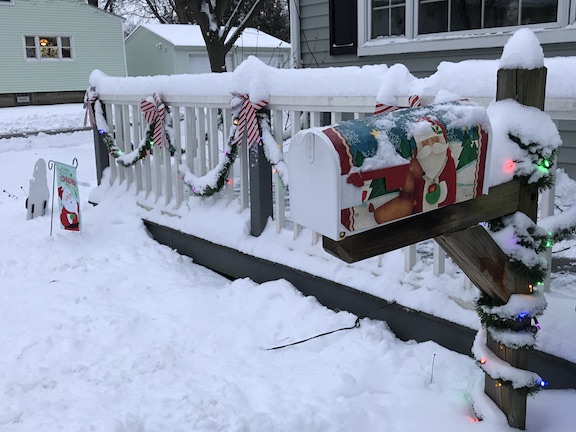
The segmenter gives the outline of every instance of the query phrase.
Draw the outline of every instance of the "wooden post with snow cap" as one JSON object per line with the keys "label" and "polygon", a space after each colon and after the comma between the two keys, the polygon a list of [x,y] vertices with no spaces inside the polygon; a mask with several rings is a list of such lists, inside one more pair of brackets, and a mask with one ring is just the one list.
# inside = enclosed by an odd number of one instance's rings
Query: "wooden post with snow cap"
{"label": "wooden post with snow cap", "polygon": [[[520,104],[544,110],[547,69],[545,68],[543,52],[535,35],[530,31],[526,29],[514,35],[504,49],[497,78],[497,89],[496,100],[514,99]],[[485,392],[500,408],[506,415],[510,426],[525,429],[526,425],[526,394],[509,387],[498,386],[495,380],[486,375],[485,380]],[[527,348],[513,349],[498,343],[488,333],[487,340],[487,347],[500,358],[520,369],[527,369]],[[538,202],[538,192],[536,185],[520,187],[519,210],[527,215],[533,222],[537,222]],[[513,288],[515,294],[529,294],[530,290],[524,276],[516,275]]]}
{"label": "wooden post with snow cap", "polygon": [[[515,34],[505,46],[498,70],[496,100],[512,99],[523,105],[544,109],[546,74],[542,50],[533,32],[521,30]],[[511,294],[530,294],[530,279],[516,270],[508,271],[503,263],[496,261],[508,261],[508,257],[503,253],[486,231],[480,227],[473,227],[456,233],[440,236],[437,240],[459,265],[460,264],[472,281],[476,282],[481,272],[504,276],[499,280],[507,287],[505,291]],[[521,429],[526,428],[526,393],[515,389],[511,386],[504,386],[498,381],[485,374],[485,392],[505,414],[510,426]],[[486,346],[498,357],[516,368],[527,369],[527,348],[512,349],[494,340],[488,332]],[[534,186],[520,185],[518,192],[518,211],[524,213],[536,223],[538,204],[538,189]],[[480,289],[494,299],[499,299],[491,291],[478,285]],[[497,251],[500,256],[500,260],[487,262],[493,256],[491,251]],[[507,298],[499,297],[500,301],[508,302]],[[466,270],[472,268],[472,273]]]}

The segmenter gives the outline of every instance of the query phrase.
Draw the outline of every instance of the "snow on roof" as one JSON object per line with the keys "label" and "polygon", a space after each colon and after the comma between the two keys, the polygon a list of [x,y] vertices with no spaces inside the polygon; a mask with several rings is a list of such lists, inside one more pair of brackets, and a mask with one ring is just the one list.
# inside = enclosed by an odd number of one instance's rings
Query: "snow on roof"
{"label": "snow on roof", "polygon": [[[205,46],[200,27],[198,25],[184,24],[151,24],[141,24],[140,26],[161,37],[175,46],[185,46],[189,47],[194,46]],[[257,29],[251,28],[246,28],[238,39],[234,45],[238,47],[271,48],[290,48],[290,44]]]}

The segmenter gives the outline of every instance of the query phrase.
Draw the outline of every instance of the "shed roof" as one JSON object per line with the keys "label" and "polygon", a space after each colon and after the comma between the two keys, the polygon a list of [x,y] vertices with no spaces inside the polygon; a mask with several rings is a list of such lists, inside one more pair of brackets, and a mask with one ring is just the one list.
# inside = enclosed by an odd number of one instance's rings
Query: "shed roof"
{"label": "shed roof", "polygon": [[[192,24],[142,24],[138,27],[143,27],[174,45],[184,47],[205,46],[200,27]],[[290,48],[290,44],[257,29],[251,28],[246,28],[233,46],[248,48],[248,47],[261,48]],[[138,29],[137,27],[127,38],[130,38]]]}

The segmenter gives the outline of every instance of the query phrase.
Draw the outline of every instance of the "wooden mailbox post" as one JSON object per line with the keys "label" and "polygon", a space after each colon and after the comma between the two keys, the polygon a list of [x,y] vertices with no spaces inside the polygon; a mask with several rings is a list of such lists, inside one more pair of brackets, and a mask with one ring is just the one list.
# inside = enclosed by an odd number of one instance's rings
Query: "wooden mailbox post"
{"label": "wooden mailbox post", "polygon": [[[536,188],[523,185],[517,180],[491,188],[487,195],[393,222],[337,241],[323,236],[323,246],[326,251],[349,263],[391,251],[433,237],[477,287],[491,298],[506,303],[512,294],[529,294],[531,281],[513,269],[508,257],[479,223],[517,212],[523,212],[536,223],[538,193]],[[524,105],[544,109],[546,67],[532,70],[498,70],[497,100],[512,99]],[[498,386],[498,382],[485,375],[485,392],[507,416],[508,422],[512,427],[525,429],[526,409],[526,395],[508,386]],[[486,346],[500,358],[517,368],[527,369],[526,348],[514,349],[506,347],[495,341],[488,335]]]}

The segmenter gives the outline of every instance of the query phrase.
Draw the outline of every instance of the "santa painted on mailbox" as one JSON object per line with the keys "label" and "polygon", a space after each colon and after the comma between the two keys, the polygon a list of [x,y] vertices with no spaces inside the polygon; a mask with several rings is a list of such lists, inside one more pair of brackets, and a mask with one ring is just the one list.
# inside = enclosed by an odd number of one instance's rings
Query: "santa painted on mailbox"
{"label": "santa painted on mailbox", "polygon": [[[369,210],[373,215],[376,223],[380,224],[424,211],[428,211],[452,204],[456,202],[456,166],[448,145],[446,130],[443,124],[435,120],[424,118],[414,124],[413,134],[416,145],[413,157],[409,164],[402,166],[402,170],[405,170],[405,177],[399,175],[388,180],[389,188],[400,188],[399,196],[376,208],[370,203]],[[403,184],[395,184],[398,179],[403,179]]]}
{"label": "santa painted on mailbox", "polygon": [[414,212],[427,211],[455,203],[456,199],[456,166],[447,141],[446,131],[443,124],[429,119],[425,119],[415,124],[414,138],[416,143],[416,150],[414,156],[422,169],[422,177],[416,178],[415,201]]}
{"label": "santa painted on mailbox", "polygon": [[64,229],[74,231],[79,231],[79,208],[77,200],[68,188],[59,186],[58,189],[58,194],[62,204],[60,219],[62,225]]}

